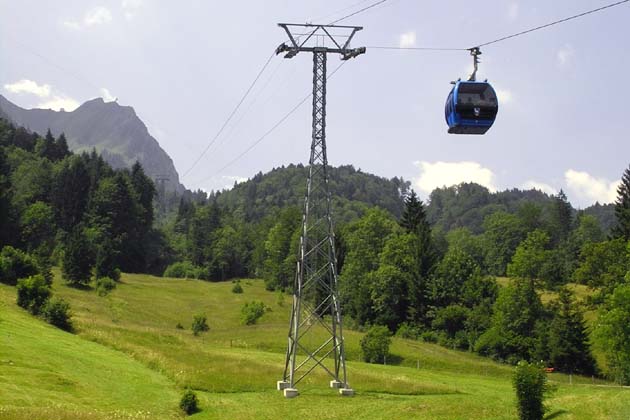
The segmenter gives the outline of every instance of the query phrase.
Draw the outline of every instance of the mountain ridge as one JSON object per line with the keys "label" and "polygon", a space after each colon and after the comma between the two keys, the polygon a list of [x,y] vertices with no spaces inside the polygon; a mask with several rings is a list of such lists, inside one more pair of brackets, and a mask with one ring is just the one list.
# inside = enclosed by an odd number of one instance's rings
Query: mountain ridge
{"label": "mountain ridge", "polygon": [[76,152],[95,150],[101,154],[106,161],[116,168],[130,167],[137,160],[141,163],[145,171],[152,179],[167,178],[164,185],[166,190],[181,193],[186,189],[179,181],[179,176],[171,158],[162,148],[159,143],[149,132],[147,128],[131,106],[122,106],[115,102],[106,102],[101,98],[90,99],[72,111],[56,111],[48,109],[23,109],[0,94],[0,113],[13,123],[40,134],[45,134],[49,128],[54,137],[64,133],[67,139],[70,149]]}

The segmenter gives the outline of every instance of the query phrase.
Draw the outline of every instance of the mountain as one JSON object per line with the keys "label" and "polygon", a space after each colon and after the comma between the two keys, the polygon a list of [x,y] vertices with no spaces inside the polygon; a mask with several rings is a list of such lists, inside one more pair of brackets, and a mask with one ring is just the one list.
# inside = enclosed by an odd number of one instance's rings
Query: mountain
{"label": "mountain", "polygon": [[122,106],[115,102],[105,102],[100,97],[86,102],[72,112],[37,109],[24,109],[12,103],[0,94],[0,115],[3,115],[14,124],[43,135],[49,129],[56,138],[62,133],[66,135],[70,149],[75,152],[90,151],[95,148],[114,168],[130,167],[137,160],[141,163],[146,173],[153,179],[167,179],[164,186],[167,191],[183,192],[184,188],[179,181],[179,176],[170,157],[160,146],[156,139],[150,135],[145,125],[137,115],[132,107]]}
{"label": "mountain", "polygon": [[[215,200],[229,212],[242,214],[247,220],[256,221],[275,213],[280,209],[290,206],[302,207],[306,190],[306,181],[308,174],[308,166],[291,164],[286,167],[276,168],[265,174],[259,173],[247,181],[237,184],[230,190],[211,194],[210,200]],[[397,177],[389,179],[363,172],[350,165],[329,168],[329,186],[332,197],[333,213],[337,224],[344,224],[363,214],[368,207],[377,206],[387,210],[398,218],[401,214],[404,207],[403,196],[411,187],[409,182]]]}

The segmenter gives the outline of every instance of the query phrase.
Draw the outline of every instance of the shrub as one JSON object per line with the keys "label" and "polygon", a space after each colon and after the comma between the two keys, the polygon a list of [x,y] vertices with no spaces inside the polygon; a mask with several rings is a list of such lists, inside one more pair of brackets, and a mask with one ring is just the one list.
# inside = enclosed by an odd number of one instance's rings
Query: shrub
{"label": "shrub", "polygon": [[377,325],[370,328],[365,336],[361,339],[360,343],[363,354],[364,361],[371,363],[384,363],[385,359],[389,353],[389,348],[391,341],[390,332],[387,327]]}
{"label": "shrub", "polygon": [[265,304],[261,301],[253,301],[245,303],[241,309],[241,320],[244,325],[251,325],[255,324],[260,317],[265,313],[266,308]]}
{"label": "shrub", "polygon": [[238,294],[242,294],[243,293],[243,289],[241,285],[240,286],[240,282],[236,282],[232,288],[232,293]]}
{"label": "shrub", "polygon": [[519,417],[522,420],[541,420],[546,410],[543,403],[545,394],[548,394],[551,390],[548,384],[546,374],[542,366],[537,364],[531,364],[525,361],[520,361],[517,365],[513,380],[513,384],[516,392]]}
{"label": "shrub", "polygon": [[56,297],[47,301],[42,310],[42,316],[48,323],[66,331],[72,331],[72,327],[70,309],[69,303],[62,299]]}
{"label": "shrub", "polygon": [[410,324],[404,321],[399,327],[396,333],[396,336],[406,339],[411,339],[415,340],[419,338],[420,332],[419,328],[414,325]]}
{"label": "shrub", "polygon": [[183,412],[189,415],[196,413],[198,410],[198,399],[195,393],[191,389],[187,389],[183,394],[181,399],[179,405]]}
{"label": "shrub", "polygon": [[420,339],[425,342],[430,343],[437,343],[439,339],[439,338],[438,334],[433,331],[425,331],[420,334]]}
{"label": "shrub", "polygon": [[166,268],[163,274],[163,277],[180,278],[184,278],[203,279],[206,277],[203,268],[194,266],[191,262],[187,261],[177,262],[170,265]]}
{"label": "shrub", "polygon": [[202,332],[208,331],[209,327],[207,323],[207,317],[204,315],[196,315],[193,319],[192,328],[193,334],[196,336],[200,334]]}
{"label": "shrub", "polygon": [[0,253],[0,283],[15,285],[18,279],[25,278],[37,274],[37,267],[36,263],[31,256],[18,249],[16,249],[10,246],[5,246]]}
{"label": "shrub", "polygon": [[98,295],[102,297],[106,295],[114,289],[116,288],[116,282],[112,278],[106,277],[102,277],[95,280],[95,288]]}
{"label": "shrub", "polygon": [[17,288],[17,304],[35,315],[39,314],[42,308],[51,295],[50,289],[46,282],[45,278],[41,275],[35,275],[18,281]]}

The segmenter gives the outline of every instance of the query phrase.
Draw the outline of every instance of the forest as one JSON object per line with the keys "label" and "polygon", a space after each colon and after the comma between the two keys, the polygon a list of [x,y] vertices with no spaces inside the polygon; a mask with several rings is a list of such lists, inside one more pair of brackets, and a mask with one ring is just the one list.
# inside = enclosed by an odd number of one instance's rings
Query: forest
{"label": "forest", "polygon": [[[406,182],[398,177],[390,180],[361,172],[349,165],[331,169],[331,188],[336,224],[336,247],[340,289],[346,324],[359,331],[378,325],[401,337],[438,343],[446,347],[465,350],[513,364],[521,360],[541,361],[562,372],[603,376],[630,385],[630,333],[626,328],[630,313],[630,168],[624,172],[615,205],[597,205],[581,211],[574,210],[563,191],[551,196],[538,191],[511,190],[495,193],[473,183],[435,189],[424,204]],[[76,154],[69,151],[65,137],[41,136],[0,120],[0,280],[18,287],[18,304],[51,320],[68,306],[50,299],[51,266],[60,266],[63,278],[77,288],[114,288],[121,271],[217,281],[251,277],[264,279],[267,290],[277,293],[292,292],[307,166],[293,165],[258,174],[228,191],[187,193],[180,197],[162,198],[138,162],[130,169],[112,169],[96,152]],[[587,299],[578,299],[573,292],[576,283],[592,290]],[[595,329],[587,327],[585,312],[596,313]],[[596,363],[594,345],[605,354],[605,363]],[[540,299],[544,293],[553,293],[553,299]]]}

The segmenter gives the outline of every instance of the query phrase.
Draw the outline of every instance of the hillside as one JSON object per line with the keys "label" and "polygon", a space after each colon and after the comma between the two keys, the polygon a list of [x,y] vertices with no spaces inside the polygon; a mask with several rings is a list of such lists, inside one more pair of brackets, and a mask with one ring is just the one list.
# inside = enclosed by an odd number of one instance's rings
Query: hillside
{"label": "hillside", "polygon": [[150,135],[145,125],[139,118],[132,107],[122,106],[115,102],[105,102],[100,97],[86,102],[71,112],[36,109],[27,110],[17,106],[0,95],[0,110],[12,123],[43,135],[49,128],[55,137],[65,132],[70,149],[76,152],[96,150],[115,168],[131,167],[137,159],[151,178],[164,177],[169,178],[164,187],[169,191],[183,192],[184,188],[179,182],[179,176],[170,157],[160,146],[156,139]]}
{"label": "hillside", "polygon": [[[216,198],[217,202],[231,212],[238,212],[250,220],[259,220],[265,216],[276,213],[280,209],[290,206],[302,207],[306,189],[306,180],[308,176],[308,168],[301,164],[295,165],[291,164],[285,167],[277,168],[265,174],[259,173],[247,181],[235,185],[233,189],[210,196]],[[329,168],[329,186],[333,201],[333,212],[338,223],[348,222],[362,213],[366,207],[378,206],[399,217],[404,207],[403,197],[410,187],[410,183],[400,178],[389,179],[357,170],[351,165]]]}
{"label": "hillside", "polygon": [[[72,304],[78,337],[63,333],[46,326],[16,306],[14,289],[0,284],[1,321],[0,333],[4,341],[0,349],[0,381],[1,419],[46,419],[97,418],[108,413],[111,418],[172,418],[178,395],[186,385],[194,388],[200,397],[202,410],[192,419],[355,418],[513,419],[516,415],[511,380],[512,368],[465,352],[453,351],[431,344],[394,338],[392,349],[395,366],[369,365],[359,361],[360,332],[346,331],[349,378],[358,395],[346,400],[327,389],[327,379],[318,372],[300,387],[301,397],[287,401],[273,388],[282,371],[290,297],[279,300],[277,294],[265,291],[261,280],[244,281],[242,295],[230,293],[232,283],[212,283],[190,280],[161,279],[142,275],[123,275],[122,282],[109,296],[99,297],[94,291],[73,289],[61,284],[57,273],[53,290]],[[550,415],[568,419],[624,419],[630,417],[630,393],[618,387],[594,386],[589,378],[574,378],[571,387],[566,375],[552,374],[551,379],[559,388],[549,402]],[[242,326],[239,321],[241,304],[252,299],[262,300],[270,309],[255,326]],[[198,313],[207,313],[210,331],[195,338],[190,331],[191,318]],[[174,328],[179,321],[185,330]]]}

